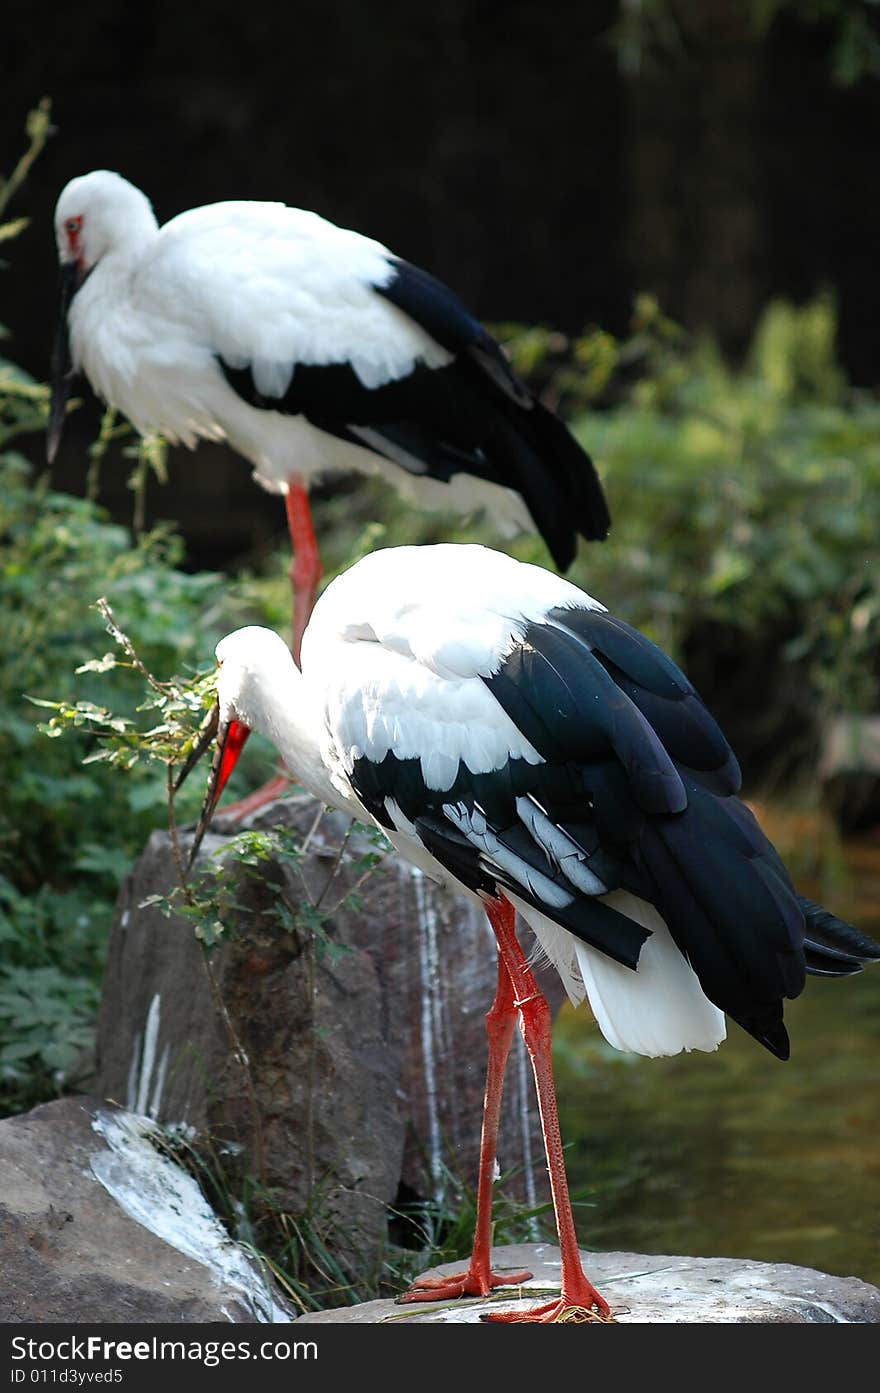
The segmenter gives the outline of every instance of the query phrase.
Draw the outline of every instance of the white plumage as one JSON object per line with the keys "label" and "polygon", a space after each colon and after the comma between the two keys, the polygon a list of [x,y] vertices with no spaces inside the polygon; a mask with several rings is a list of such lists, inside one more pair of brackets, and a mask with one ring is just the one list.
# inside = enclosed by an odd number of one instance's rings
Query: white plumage
{"label": "white plumage", "polygon": [[344,444],[304,421],[297,423],[243,402],[225,379],[219,359],[233,369],[253,368],[254,385],[261,396],[283,398],[297,365],[349,364],[365,389],[408,375],[418,360],[430,367],[446,365],[451,358],[423,329],[374,292],[393,275],[389,252],[377,242],[334,226],[312,213],[272,203],[227,202],[187,211],[160,228],[146,196],[118,175],[101,170],[71,181],[58,201],[56,220],[60,258],[65,258],[70,216],[84,216],[77,245],[87,267],[94,266],[69,306],[69,335],[74,367],[84,372],[97,393],[131,420],[141,434],[157,433],[193,448],[198,438],[225,439],[254,464],[261,484],[283,493],[293,472],[308,478],[349,467],[371,472],[378,466],[359,446]]}
{"label": "white plumage", "polygon": [[[219,644],[221,720],[236,719],[269,735],[288,765],[317,795],[381,826],[399,851],[429,874],[481,898],[426,850],[412,822],[392,799],[386,799],[387,818],[380,821],[359,796],[351,780],[358,760],[379,766],[390,752],[397,760],[417,760],[427,790],[441,795],[453,787],[461,765],[472,774],[492,774],[518,759],[537,767],[545,762],[481,679],[495,673],[529,627],[560,605],[603,611],[603,606],[560,577],[480,547],[444,546],[382,550],[371,554],[334,581],[319,599],[304,638],[300,678],[283,643],[266,630],[244,629]],[[725,1036],[723,1013],[705,999],[696,977],[653,907],[622,891],[609,892],[570,839],[534,804],[518,799],[517,812],[549,857],[562,867],[569,886],[557,884],[502,844],[483,818],[437,798],[451,824],[468,835],[489,863],[507,872],[517,884],[531,886],[548,909],[572,903],[577,892],[596,895],[653,931],[636,973],[582,943],[510,889],[506,891],[562,977],[575,1003],[587,996],[603,1034],[617,1048],[657,1055],[688,1049],[714,1049]]]}
{"label": "white plumage", "polygon": [[605,1039],[616,1048],[651,1056],[718,1047],[729,1015],[780,1059],[789,1055],[781,1003],[801,990],[807,972],[844,976],[880,954],[880,947],[796,892],[780,859],[737,794],[740,771],[723,735],[684,676],[659,649],[566,581],[478,546],[442,546],[379,551],[334,581],[317,604],[304,641],[301,673],[278,635],[261,628],[241,629],[220,642],[217,715],[218,749],[194,852],[249,727],[270,736],[292,771],[319,798],[376,823],[407,860],[483,903],[498,944],[498,987],[487,1021],[489,1048],[474,1246],[466,1272],[415,1282],[404,1302],[484,1294],[529,1274],[495,1274],[490,1268],[491,1196],[503,1072],[517,1014],[533,1065],[561,1252],[561,1297],[527,1312],[492,1314],[495,1320],[607,1319],[611,1308],[583,1274],[567,1189],[552,1078],[549,1010],[514,933],[514,913],[526,921],[575,1002],[587,998]]}
{"label": "white plumage", "polygon": [[117,173],[98,170],[70,181],[57,200],[55,227],[62,278],[61,312],[54,356],[49,435],[50,461],[59,447],[69,386],[75,373],[84,372],[95,392],[147,435],[156,433],[194,448],[199,439],[225,441],[253,465],[258,482],[287,497],[289,527],[300,570],[293,577],[300,609],[294,646],[297,650],[320,574],[306,495],[315,478],[347,472],[380,474],[419,508],[486,512],[502,536],[537,529],[561,570],[573,560],[578,537],[605,538],[610,518],[592,461],[565,428],[515,377],[497,343],[446,287],[368,237],[284,204],[232,201],[186,211],[160,227],[146,196]]}

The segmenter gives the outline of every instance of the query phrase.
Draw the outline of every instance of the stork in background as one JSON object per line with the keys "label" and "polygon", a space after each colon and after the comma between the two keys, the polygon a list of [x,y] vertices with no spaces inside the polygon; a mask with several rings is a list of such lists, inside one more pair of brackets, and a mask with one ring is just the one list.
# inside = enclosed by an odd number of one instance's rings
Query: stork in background
{"label": "stork in background", "polygon": [[258,483],[285,496],[293,559],[290,573],[294,593],[293,652],[296,659],[322,571],[307,496],[314,479],[349,472],[382,475],[418,507],[470,513],[482,507],[503,538],[525,529],[540,532],[558,569],[570,567],[579,538],[605,539],[610,517],[593,463],[563,424],[514,376],[499,345],[447,287],[368,237],[337,227],[314,213],[276,203],[232,201],[191,209],[159,227],[148,197],[117,173],[98,170],[71,180],[58,198],[54,222],[63,287],[53,359],[48,454],[51,463],[59,447],[71,381],[83,372],[99,397],[126,416],[142,435],[157,433],[193,448],[199,439],[222,440],[252,463]]}
{"label": "stork in background", "polygon": [[535,1308],[488,1316],[501,1321],[609,1318],[611,1308],[583,1273],[568,1193],[552,1078],[550,1013],[513,928],[518,910],[575,1003],[586,999],[606,1040],[617,1049],[655,1056],[718,1048],[729,1017],[780,1060],[790,1055],[782,1003],[803,991],[806,975],[847,976],[880,956],[880,945],[797,892],[779,856],[741,800],[738,763],[718,726],[680,670],[654,644],[561,577],[478,546],[442,545],[375,551],[332,582],[320,598],[304,637],[301,672],[278,634],[259,628],[239,629],[218,644],[218,705],[181,774],[181,781],[216,734],[214,765],[192,851],[193,858],[249,729],[272,739],[291,771],[316,797],[380,827],[407,861],[483,903],[499,948],[496,998],[486,1018],[489,1046],[474,1245],[468,1268],[456,1276],[416,1281],[403,1302],[483,1294],[529,1275],[493,1273],[490,1263],[491,1197],[503,1073],[517,1016],[533,1066],[562,1261],[560,1298]]}

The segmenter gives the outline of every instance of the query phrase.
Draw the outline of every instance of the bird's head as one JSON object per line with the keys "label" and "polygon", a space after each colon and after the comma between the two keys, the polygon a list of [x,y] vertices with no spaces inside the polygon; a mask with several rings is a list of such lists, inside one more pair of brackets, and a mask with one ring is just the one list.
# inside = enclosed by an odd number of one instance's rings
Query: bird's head
{"label": "bird's head", "polygon": [[176,780],[177,790],[212,742],[217,740],[203,805],[188,860],[191,865],[212,819],[222,792],[237,762],[248,736],[253,728],[263,729],[265,733],[272,734],[266,722],[265,687],[276,673],[283,675],[293,667],[291,654],[283,639],[276,632],[257,626],[248,626],[229,634],[218,643],[215,652],[218,665],[217,700]]}
{"label": "bird's head", "polygon": [[55,232],[60,270],[60,293],[59,316],[52,358],[52,387],[47,446],[48,462],[54,461],[62,434],[66,404],[75,371],[70,352],[68,314],[73,298],[91,272],[108,253],[122,247],[135,251],[156,234],[157,222],[149,201],[143,193],[116,172],[98,170],[71,180],[62,191],[55,209]]}
{"label": "bird's head", "polygon": [[63,270],[69,266],[76,268],[80,283],[103,256],[119,247],[137,247],[156,231],[157,223],[151,204],[143,192],[117,173],[106,170],[96,170],[71,180],[60,193],[55,210],[55,231],[59,262]]}

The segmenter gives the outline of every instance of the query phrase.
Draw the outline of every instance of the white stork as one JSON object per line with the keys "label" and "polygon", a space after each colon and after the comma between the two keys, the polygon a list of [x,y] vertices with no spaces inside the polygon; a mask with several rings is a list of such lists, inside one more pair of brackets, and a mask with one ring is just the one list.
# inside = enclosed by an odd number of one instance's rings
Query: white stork
{"label": "white stork", "polygon": [[562,571],[572,563],[579,534],[590,540],[606,537],[610,518],[592,461],[565,428],[514,376],[498,344],[445,286],[366,236],[336,227],[316,214],[276,203],[232,201],[191,209],[159,227],[148,197],[118,174],[100,169],[70,181],[57,200],[55,227],[62,283],[48,438],[50,463],[59,445],[71,380],[82,371],[99,397],[128,417],[138,431],[194,446],[200,438],[226,441],[253,465],[258,483],[285,496],[293,551],[294,651],[296,659],[321,572],[307,499],[310,481],[342,472],[379,473],[421,508],[469,512],[483,507],[503,537],[536,529]]}
{"label": "white stork", "polygon": [[498,944],[498,992],[487,1018],[489,1057],[473,1254],[464,1274],[414,1284],[403,1301],[486,1294],[494,1286],[523,1280],[525,1274],[497,1275],[490,1268],[491,1195],[502,1077],[517,1011],[534,1070],[562,1258],[561,1298],[527,1313],[492,1318],[555,1320],[572,1309],[606,1318],[610,1308],[582,1271],[566,1183],[552,1081],[549,1012],[513,931],[518,910],[575,1002],[587,999],[605,1039],[616,1048],[650,1056],[715,1049],[725,1037],[727,1015],[781,1060],[789,1054],[782,999],[799,995],[808,974],[843,976],[880,956],[880,946],[795,891],[781,859],[738,797],[740,770],[723,734],[682,673],[660,649],[563,578],[478,546],[442,545],[375,551],[334,581],[319,599],[304,637],[301,673],[279,635],[260,627],[239,630],[219,642],[218,707],[180,778],[217,732],[217,750],[193,857],[248,730],[257,729],[273,741],[290,769],[318,798],[382,828],[405,859],[483,903]]}

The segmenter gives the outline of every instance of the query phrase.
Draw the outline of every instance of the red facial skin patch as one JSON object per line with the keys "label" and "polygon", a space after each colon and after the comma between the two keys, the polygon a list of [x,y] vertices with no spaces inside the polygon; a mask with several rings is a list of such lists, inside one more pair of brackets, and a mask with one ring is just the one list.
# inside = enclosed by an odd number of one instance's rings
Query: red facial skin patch
{"label": "red facial skin patch", "polygon": [[71,259],[80,262],[80,235],[83,220],[81,216],[68,218],[65,222],[64,227]]}

